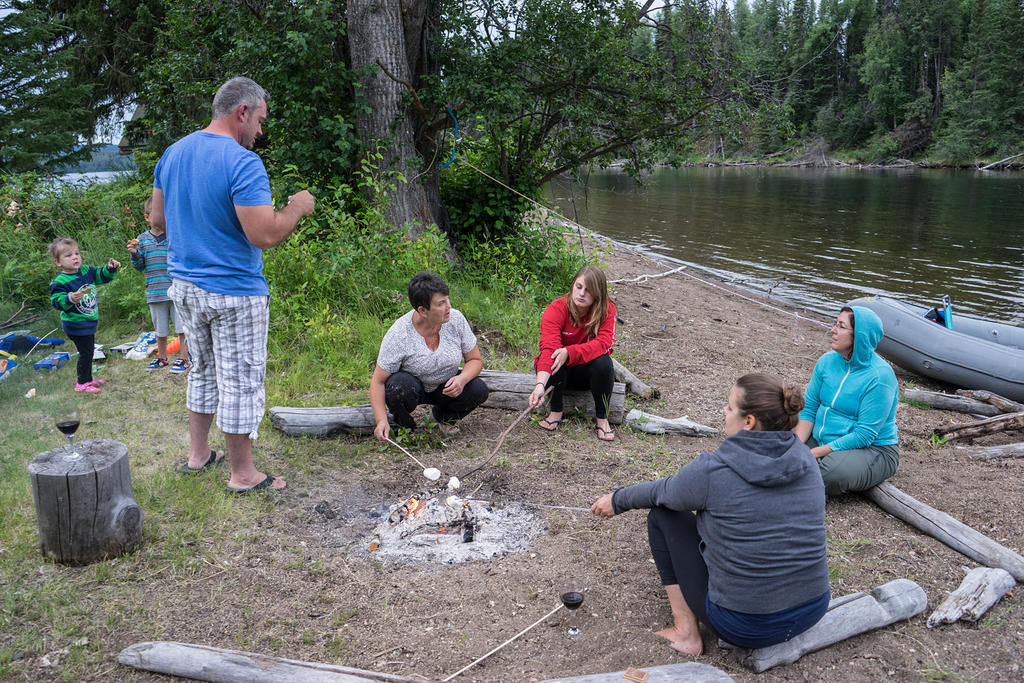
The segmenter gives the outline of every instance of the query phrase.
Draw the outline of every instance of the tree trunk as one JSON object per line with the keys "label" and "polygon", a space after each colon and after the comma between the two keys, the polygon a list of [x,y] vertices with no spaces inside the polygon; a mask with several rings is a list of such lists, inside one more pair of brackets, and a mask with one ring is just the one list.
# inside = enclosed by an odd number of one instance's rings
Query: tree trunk
{"label": "tree trunk", "polygon": [[77,444],[74,453],[68,445],[38,454],[29,466],[42,552],[45,557],[64,564],[83,565],[117,556],[137,546],[142,540],[142,510],[134,500],[126,446],[118,442],[106,439],[84,441]]}
{"label": "tree trunk", "polygon": [[[384,186],[394,184],[385,213],[388,223],[396,230],[402,229],[411,240],[417,238],[426,226],[437,222],[437,206],[432,207],[420,176],[421,158],[417,148],[417,130],[425,127],[424,113],[414,105],[416,81],[428,65],[426,54],[426,23],[434,3],[430,0],[349,0],[347,11],[350,60],[353,68],[368,70],[360,81],[367,106],[359,111],[356,123],[362,143],[370,157],[377,151],[382,155],[381,170],[384,174],[398,172],[403,177],[383,178]],[[432,181],[436,185],[436,168]]]}

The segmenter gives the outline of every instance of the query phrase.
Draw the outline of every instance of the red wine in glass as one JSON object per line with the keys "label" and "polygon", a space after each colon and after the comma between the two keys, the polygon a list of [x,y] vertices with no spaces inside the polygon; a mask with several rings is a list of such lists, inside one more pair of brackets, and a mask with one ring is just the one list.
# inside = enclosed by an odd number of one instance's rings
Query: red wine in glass
{"label": "red wine in glass", "polygon": [[74,435],[80,424],[80,420],[74,419],[67,420],[58,421],[56,425],[61,432],[70,437]]}
{"label": "red wine in glass", "polygon": [[578,609],[582,604],[584,600],[584,594],[582,590],[572,589],[561,593],[560,598],[563,604],[569,611],[569,625],[566,634],[570,639],[577,639],[580,635],[580,630],[577,624],[577,619],[576,614]]}
{"label": "red wine in glass", "polygon": [[584,600],[584,596],[582,592],[574,591],[564,592],[560,597],[563,604],[569,610],[573,611],[579,608]]}
{"label": "red wine in glass", "polygon": [[73,411],[59,415],[56,419],[56,425],[59,431],[67,436],[71,453],[64,457],[74,459],[81,457],[74,445],[74,435],[80,425],[80,420],[77,411]]}

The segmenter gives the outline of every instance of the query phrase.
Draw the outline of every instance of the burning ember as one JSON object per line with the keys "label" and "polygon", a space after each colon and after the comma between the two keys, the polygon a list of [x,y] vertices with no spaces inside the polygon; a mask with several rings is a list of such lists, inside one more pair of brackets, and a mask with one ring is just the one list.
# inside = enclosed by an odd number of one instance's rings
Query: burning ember
{"label": "burning ember", "polygon": [[368,549],[381,559],[454,563],[470,560],[497,557],[509,552],[525,550],[541,531],[541,525],[529,511],[515,505],[500,508],[486,501],[462,499],[450,490],[439,489],[419,493],[392,505],[374,530],[368,544]]}

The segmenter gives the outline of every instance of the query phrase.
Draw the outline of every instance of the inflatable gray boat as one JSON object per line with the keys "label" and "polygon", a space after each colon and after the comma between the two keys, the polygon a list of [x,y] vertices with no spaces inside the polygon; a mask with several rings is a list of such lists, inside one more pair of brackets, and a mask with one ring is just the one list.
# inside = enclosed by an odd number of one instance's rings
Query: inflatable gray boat
{"label": "inflatable gray boat", "polygon": [[953,314],[953,330],[924,316],[930,309],[881,296],[852,300],[848,305],[862,306],[875,312],[883,321],[884,335],[877,348],[879,354],[891,362],[915,373],[966,388],[988,390],[1015,401],[1024,402],[1024,328],[957,313]]}

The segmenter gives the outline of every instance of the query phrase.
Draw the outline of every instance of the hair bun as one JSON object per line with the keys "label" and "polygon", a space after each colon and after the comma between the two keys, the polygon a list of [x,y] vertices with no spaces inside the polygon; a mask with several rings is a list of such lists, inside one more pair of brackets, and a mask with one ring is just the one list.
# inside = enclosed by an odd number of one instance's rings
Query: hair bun
{"label": "hair bun", "polygon": [[794,385],[788,385],[783,388],[783,408],[786,414],[791,415],[795,415],[803,410],[805,403],[802,389]]}

